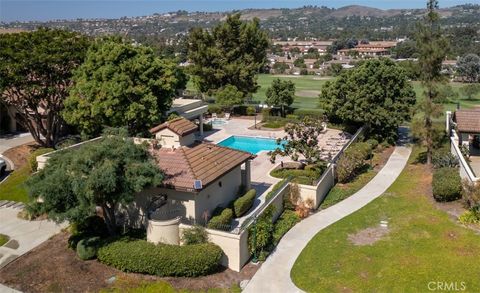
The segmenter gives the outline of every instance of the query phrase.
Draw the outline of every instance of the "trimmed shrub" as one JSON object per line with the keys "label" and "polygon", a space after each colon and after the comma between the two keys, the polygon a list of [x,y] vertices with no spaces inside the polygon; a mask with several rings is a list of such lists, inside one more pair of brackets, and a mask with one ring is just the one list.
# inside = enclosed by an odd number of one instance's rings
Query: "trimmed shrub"
{"label": "trimmed shrub", "polygon": [[455,168],[440,168],[435,170],[433,174],[432,185],[432,189],[435,200],[440,201],[452,201],[460,198],[462,190],[461,179],[458,170]]}
{"label": "trimmed shrub", "polygon": [[297,213],[291,210],[285,210],[280,216],[276,223],[274,224],[273,235],[273,241],[274,245],[277,245],[280,240],[283,236],[285,234],[294,226],[300,221],[300,217],[297,214]]}
{"label": "trimmed shrub", "polygon": [[250,189],[246,194],[238,198],[234,203],[234,212],[236,217],[240,217],[246,213],[252,206],[254,202],[256,195],[256,190],[254,189]]}
{"label": "trimmed shrub", "polygon": [[217,271],[223,252],[216,244],[208,243],[180,246],[176,245],[158,244],[157,245],[143,240],[124,238],[99,248],[98,254],[98,260],[105,264],[116,268],[125,272],[131,272],[148,274],[162,276],[189,277],[194,277],[208,274]]}
{"label": "trimmed shrub", "polygon": [[88,237],[90,238],[85,238],[79,241],[76,247],[76,251],[79,258],[83,260],[87,260],[96,258],[98,248],[100,244],[100,238],[98,237]]}
{"label": "trimmed shrub", "polygon": [[233,211],[229,208],[225,208],[220,212],[219,213],[217,208],[216,211],[212,214],[214,215],[209,221],[207,225],[207,228],[211,229],[222,230],[226,230],[230,228],[231,222],[233,219]]}
{"label": "trimmed shrub", "polygon": [[256,110],[255,107],[251,106],[248,106],[246,109],[246,115],[251,116],[255,115],[256,114]]}
{"label": "trimmed shrub", "polygon": [[30,169],[32,172],[36,172],[38,167],[38,162],[37,164],[36,158],[41,155],[54,151],[54,149],[50,148],[39,148],[30,154],[28,161]]}
{"label": "trimmed shrub", "polygon": [[210,131],[214,128],[213,127],[212,125],[207,123],[203,123],[203,130],[206,131]]}
{"label": "trimmed shrub", "polygon": [[365,142],[370,146],[370,150],[374,150],[379,144],[379,142],[375,139],[369,139]]}
{"label": "trimmed shrub", "polygon": [[200,244],[208,242],[208,235],[204,228],[201,226],[196,225],[192,228],[188,229],[184,229],[182,235],[182,241],[185,245],[189,245]]}

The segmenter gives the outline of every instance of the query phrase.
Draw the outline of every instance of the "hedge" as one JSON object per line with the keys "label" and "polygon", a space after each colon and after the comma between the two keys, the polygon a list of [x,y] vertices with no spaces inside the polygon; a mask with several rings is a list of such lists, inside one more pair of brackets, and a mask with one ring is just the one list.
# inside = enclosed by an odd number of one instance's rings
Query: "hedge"
{"label": "hedge", "polygon": [[235,215],[236,217],[240,217],[246,213],[252,206],[254,202],[256,195],[256,190],[254,189],[250,189],[246,194],[238,198],[234,203],[234,209]]}
{"label": "hedge", "polygon": [[294,226],[301,220],[300,218],[295,211],[289,210],[284,210],[277,221],[274,225],[273,232],[273,242],[276,246],[283,236],[285,234]]}
{"label": "hedge", "polygon": [[209,221],[207,225],[207,228],[211,229],[224,230],[229,229],[231,222],[233,218],[233,213],[232,209],[228,208],[224,208],[220,213],[214,212],[213,215],[214,215]]}
{"label": "hedge", "polygon": [[457,168],[440,168],[435,170],[433,174],[432,185],[432,189],[435,200],[440,201],[452,201],[460,198],[461,196],[462,188],[461,179]]}
{"label": "hedge", "polygon": [[98,251],[98,260],[105,264],[116,268],[125,272],[141,273],[162,276],[193,277],[210,274],[214,272],[218,269],[220,260],[223,254],[222,250],[216,245],[209,243],[182,246],[162,244],[154,244],[143,240],[124,238],[101,247]]}

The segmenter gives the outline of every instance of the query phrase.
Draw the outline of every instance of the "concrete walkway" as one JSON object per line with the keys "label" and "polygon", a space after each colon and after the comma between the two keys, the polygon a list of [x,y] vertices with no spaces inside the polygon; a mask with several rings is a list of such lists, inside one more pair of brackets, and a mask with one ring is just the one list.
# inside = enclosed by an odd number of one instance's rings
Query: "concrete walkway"
{"label": "concrete walkway", "polygon": [[0,269],[20,256],[28,252],[65,228],[68,224],[57,224],[49,220],[28,221],[18,218],[17,215],[21,210],[21,206],[17,205],[3,205],[5,201],[0,201],[0,216],[0,233],[9,236],[10,240],[4,246],[0,247]]}
{"label": "concrete walkway", "polygon": [[295,286],[290,277],[290,272],[297,258],[308,243],[319,231],[360,209],[384,193],[397,178],[405,167],[411,152],[410,147],[402,146],[397,146],[386,164],[380,171],[371,181],[355,194],[335,205],[319,212],[301,222],[294,227],[284,236],[275,250],[269,257],[250,281],[243,292],[248,293],[289,292],[303,292]]}

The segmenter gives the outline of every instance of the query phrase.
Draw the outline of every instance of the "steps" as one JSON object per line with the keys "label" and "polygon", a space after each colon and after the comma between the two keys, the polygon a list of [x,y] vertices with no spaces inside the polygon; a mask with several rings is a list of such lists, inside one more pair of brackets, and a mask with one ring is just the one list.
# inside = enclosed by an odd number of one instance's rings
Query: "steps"
{"label": "steps", "polygon": [[0,200],[0,209],[5,208],[9,208],[16,209],[20,211],[21,210],[25,207],[24,203],[12,201],[6,200]]}

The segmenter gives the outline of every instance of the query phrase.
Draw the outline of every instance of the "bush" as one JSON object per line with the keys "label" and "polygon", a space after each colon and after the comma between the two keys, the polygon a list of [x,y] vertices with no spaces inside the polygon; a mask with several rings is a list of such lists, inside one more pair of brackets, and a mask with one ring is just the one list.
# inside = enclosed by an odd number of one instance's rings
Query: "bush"
{"label": "bush", "polygon": [[299,120],[299,116],[294,114],[288,114],[287,116],[286,114],[286,119],[291,120]]}
{"label": "bush", "polygon": [[365,142],[370,146],[370,150],[374,150],[379,144],[379,142],[375,139],[369,139]]}
{"label": "bush", "polygon": [[471,210],[465,212],[461,215],[460,215],[459,219],[458,219],[460,223],[467,224],[476,224],[480,223],[480,220],[477,213]]}
{"label": "bush", "polygon": [[[275,211],[275,207],[271,204],[262,214],[258,219],[256,224],[249,226],[248,240],[249,248],[250,252],[258,252],[267,251],[272,244],[273,234],[273,227],[272,218]],[[253,237],[255,228],[256,232],[255,243]]]}
{"label": "bush", "polygon": [[89,237],[83,239],[79,241],[76,247],[76,251],[79,258],[83,260],[86,260],[93,259],[97,256],[97,252],[100,244],[100,238],[98,237]]}
{"label": "bush", "polygon": [[480,184],[472,183],[464,179],[462,191],[462,199],[465,206],[469,209],[473,209],[477,210],[480,206]]}
{"label": "bush", "polygon": [[450,168],[454,168],[459,166],[459,162],[457,158],[447,149],[449,148],[441,148],[443,149],[434,150],[432,154],[432,163],[435,169],[447,167]]}
{"label": "bush", "polygon": [[50,152],[54,151],[54,149],[50,148],[39,148],[31,153],[29,157],[28,162],[30,167],[30,171],[32,172],[36,172],[38,167],[38,164],[36,160],[37,157]]}
{"label": "bush", "polygon": [[103,263],[114,267],[125,272],[131,272],[148,274],[161,276],[194,277],[208,274],[216,271],[223,253],[219,247],[210,243],[199,244],[180,246],[176,245],[158,244],[157,245],[143,240],[124,238],[99,248],[98,254],[98,260]]}
{"label": "bush", "polygon": [[200,244],[208,242],[208,235],[204,228],[201,226],[194,226],[193,228],[185,229],[183,230],[182,237],[182,241],[185,245],[189,245]]}
{"label": "bush", "polygon": [[223,208],[220,213],[219,210],[221,209],[216,209],[213,214],[214,215],[209,221],[206,228],[220,230],[225,230],[230,229],[231,223],[233,219],[233,213],[232,209],[228,208]]}
{"label": "bush", "polygon": [[246,109],[246,113],[248,116],[252,116],[256,114],[256,110],[255,107],[251,106],[248,106]]}
{"label": "bush", "polygon": [[256,190],[254,189],[250,189],[246,194],[238,198],[234,203],[234,212],[236,217],[240,217],[246,213],[252,206],[254,202],[256,195]]}
{"label": "bush", "polygon": [[271,113],[269,112],[271,112],[269,108],[263,108],[261,112],[262,116],[262,121],[265,122],[267,118],[268,117],[269,117]]}
{"label": "bush", "polygon": [[273,237],[273,241],[274,245],[278,244],[278,243],[283,236],[285,234],[294,226],[300,221],[300,219],[298,215],[293,211],[289,210],[285,210],[280,216],[276,223],[274,224]]}
{"label": "bush", "polygon": [[434,171],[433,176],[432,183],[433,195],[436,201],[452,201],[460,198],[462,190],[461,179],[457,168],[439,168]]}
{"label": "bush", "polygon": [[275,194],[282,186],[285,182],[288,179],[283,179],[275,184],[272,188],[270,192],[266,195],[266,201],[270,200]]}
{"label": "bush", "polygon": [[213,127],[212,125],[207,123],[203,123],[203,131],[210,131],[214,128]]}
{"label": "bush", "polygon": [[223,112],[222,108],[219,106],[215,104],[209,104],[208,107],[208,113],[212,114],[214,113],[218,114]]}
{"label": "bush", "polygon": [[367,159],[371,156],[372,150],[372,143],[363,142],[352,144],[343,154],[338,161],[337,166],[337,178],[340,183],[346,183],[350,181],[356,177],[362,170],[366,166],[365,161]]}

